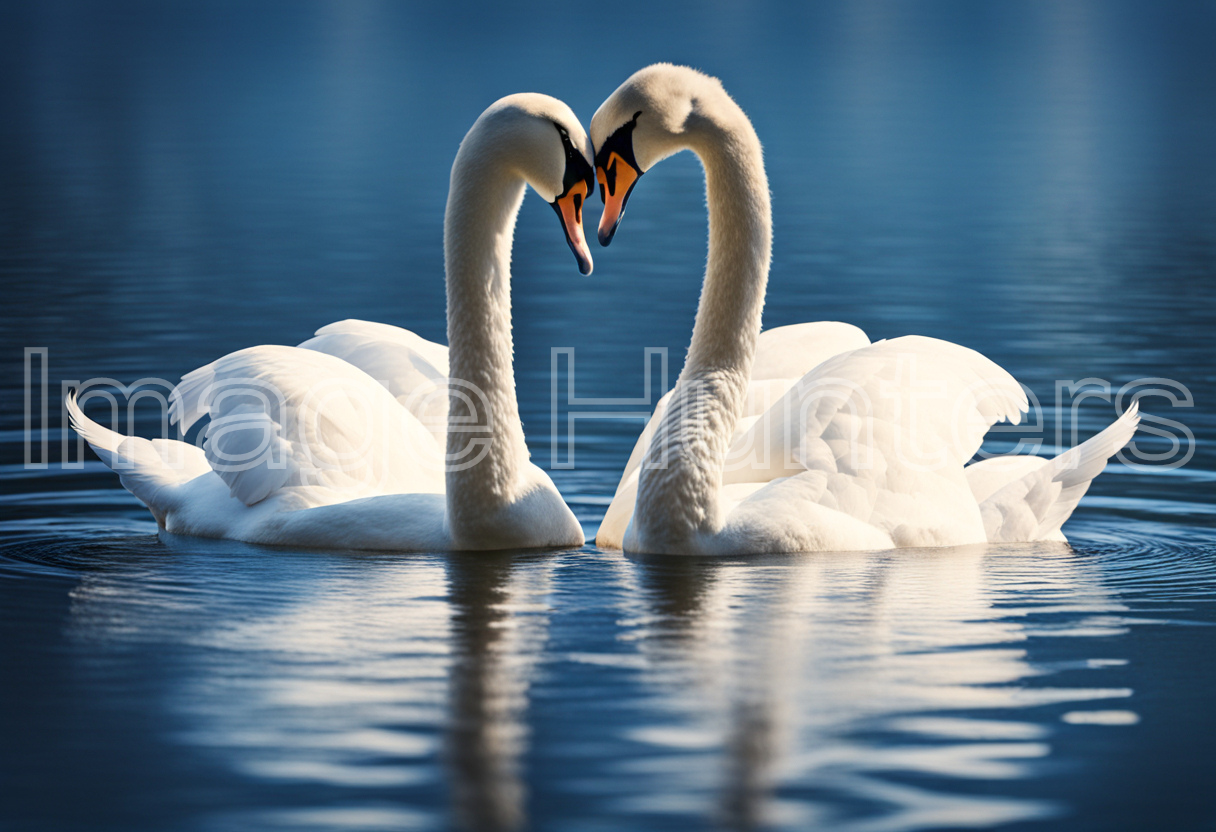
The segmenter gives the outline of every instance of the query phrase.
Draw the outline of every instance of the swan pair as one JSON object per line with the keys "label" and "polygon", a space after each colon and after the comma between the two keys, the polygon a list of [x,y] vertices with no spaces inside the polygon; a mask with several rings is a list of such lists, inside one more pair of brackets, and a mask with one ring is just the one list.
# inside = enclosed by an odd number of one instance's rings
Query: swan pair
{"label": "swan pair", "polygon": [[512,234],[526,183],[552,203],[584,275],[593,267],[583,234],[582,207],[598,179],[604,207],[597,235],[608,246],[639,178],[660,160],[687,148],[698,155],[706,172],[710,233],[708,261],[691,343],[682,373],[640,436],[595,541],[601,547],[651,553],[714,554],[874,549],[1064,539],[1060,528],[1107,460],[1128,442],[1139,423],[1135,405],[1105,431],[1059,457],[1007,456],[970,463],[988,429],[999,420],[1018,422],[1028,403],[1016,380],[972,349],[917,335],[872,343],[860,329],[840,322],[807,323],[760,332],[771,245],[771,208],[760,143],[749,120],[716,80],[686,67],[658,64],[635,73],[595,112],[589,138],[568,106],[535,93],[511,96],[492,105],[474,124],[456,154],[445,220],[449,348],[388,325],[348,320],[329,325],[298,347],[260,346],[233,353],[185,376],[172,395],[171,416],[184,431],[204,415],[211,417],[203,449],[182,442],[122,437],[87,419],[71,396],[67,404],[74,426],[167,531],[264,543],[369,549],[426,550],[576,547],[584,544],[582,529],[547,475],[529,461],[519,418],[512,371],[509,290]]}

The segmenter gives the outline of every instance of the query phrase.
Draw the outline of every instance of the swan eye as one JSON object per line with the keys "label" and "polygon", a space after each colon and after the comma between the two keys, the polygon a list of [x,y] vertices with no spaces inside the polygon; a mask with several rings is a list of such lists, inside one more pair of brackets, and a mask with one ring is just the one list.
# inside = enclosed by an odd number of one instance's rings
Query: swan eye
{"label": "swan eye", "polygon": [[595,163],[597,170],[597,178],[601,186],[601,198],[606,199],[616,193],[616,161],[622,162],[629,166],[632,170],[628,178],[633,181],[642,174],[633,152],[633,133],[642,111],[638,111],[631,119],[620,126],[603,142],[595,156]]}
{"label": "swan eye", "polygon": [[595,189],[595,177],[593,168],[588,164],[584,156],[575,149],[570,139],[568,131],[560,124],[552,122],[559,133],[566,159],[566,166],[564,171],[562,196],[568,194],[573,186],[579,182],[585,182],[587,186],[588,195]]}
{"label": "swan eye", "polygon": [[559,124],[553,122],[559,134],[565,154],[565,166],[562,185],[563,191],[550,203],[560,218],[569,246],[578,260],[580,273],[586,275],[592,272],[592,260],[586,244],[582,223],[582,208],[587,196],[594,190],[595,182],[594,171],[584,156],[573,147],[567,130]]}
{"label": "swan eye", "polygon": [[596,178],[600,186],[600,196],[606,207],[601,216],[598,234],[601,245],[607,246],[613,238],[632,190],[642,174],[633,152],[633,133],[642,112],[638,111],[631,119],[616,130],[603,142],[595,156]]}

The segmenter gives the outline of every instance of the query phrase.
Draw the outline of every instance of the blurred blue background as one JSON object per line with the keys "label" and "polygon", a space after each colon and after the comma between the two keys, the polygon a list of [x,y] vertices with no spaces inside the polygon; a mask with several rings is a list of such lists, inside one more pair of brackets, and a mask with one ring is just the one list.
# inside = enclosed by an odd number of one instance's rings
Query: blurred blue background
{"label": "blurred blue background", "polygon": [[[1211,829],[1216,819],[1207,775],[1216,763],[1213,714],[1216,478],[1216,2],[950,2],[694,3],[0,2],[0,536],[0,829],[567,827],[597,818],[633,829],[708,825],[887,830],[1018,826],[1065,829]],[[61,379],[177,377],[225,353],[257,343],[298,343],[326,323],[349,316],[387,322],[444,341],[442,218],[450,164],[462,135],[488,103],[518,90],[559,96],[584,120],[632,71],[657,60],[687,63],[722,78],[765,142],[776,239],[765,326],[831,318],[859,324],[875,339],[916,332],[964,343],[999,361],[1051,407],[1058,380],[1175,378],[1193,393],[1194,408],[1146,398],[1145,412],[1183,422],[1196,436],[1194,458],[1180,471],[1110,468],[1066,528],[1075,548],[702,563],[641,561],[592,551],[549,556],[361,558],[154,539],[154,523],[103,468],[27,470],[23,464],[23,348],[48,347],[52,391]],[[524,424],[538,465],[550,467],[550,349],[576,348],[579,396],[640,396],[643,347],[669,347],[673,380],[690,334],[706,244],[701,169],[687,153],[649,172],[611,249],[594,248],[595,274],[580,278],[549,207],[530,194],[519,218],[513,263],[516,367]],[[593,535],[641,424],[636,421],[579,422],[575,467],[552,475]],[[1081,439],[1113,419],[1113,404],[1089,398],[1080,409]]]}

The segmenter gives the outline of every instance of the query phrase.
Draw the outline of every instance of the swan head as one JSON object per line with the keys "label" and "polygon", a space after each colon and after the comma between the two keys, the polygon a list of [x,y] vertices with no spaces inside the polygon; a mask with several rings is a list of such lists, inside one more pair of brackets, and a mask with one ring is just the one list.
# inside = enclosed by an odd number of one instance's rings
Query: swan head
{"label": "swan head", "polygon": [[522,93],[501,98],[481,115],[466,141],[476,136],[474,154],[492,159],[495,165],[519,176],[553,207],[559,218],[568,244],[575,256],[582,274],[591,274],[593,263],[583,230],[583,207],[595,187],[592,146],[583,126],[568,106],[556,98],[537,93]]}
{"label": "swan head", "polygon": [[703,123],[706,109],[720,96],[726,95],[718,80],[688,67],[659,63],[639,70],[614,91],[593,116],[590,132],[595,154],[595,170],[605,208],[601,216],[598,232],[599,242],[606,247],[612,240],[634,187],[641,176],[655,164],[673,154],[688,148],[698,126]]}

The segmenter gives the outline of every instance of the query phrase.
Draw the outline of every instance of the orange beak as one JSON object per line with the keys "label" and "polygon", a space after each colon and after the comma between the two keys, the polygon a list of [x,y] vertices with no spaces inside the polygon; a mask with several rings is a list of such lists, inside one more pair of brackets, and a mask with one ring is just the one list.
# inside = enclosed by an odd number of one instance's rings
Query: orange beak
{"label": "orange beak", "polygon": [[589,192],[588,182],[580,180],[571,186],[566,193],[556,199],[551,203],[560,218],[568,245],[578,261],[579,270],[582,275],[592,274],[593,262],[585,237],[582,216],[582,209]]}
{"label": "orange beak", "polygon": [[641,174],[635,167],[615,152],[611,152],[605,162],[597,166],[596,173],[601,195],[605,205],[598,228],[598,239],[602,246],[610,245],[622,217],[629,197]]}

